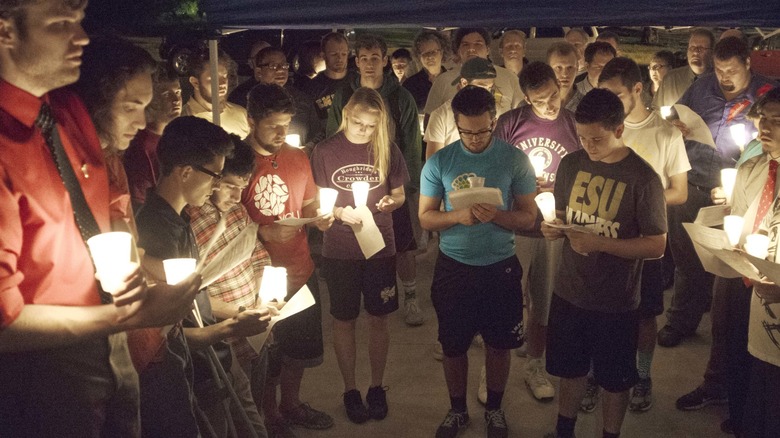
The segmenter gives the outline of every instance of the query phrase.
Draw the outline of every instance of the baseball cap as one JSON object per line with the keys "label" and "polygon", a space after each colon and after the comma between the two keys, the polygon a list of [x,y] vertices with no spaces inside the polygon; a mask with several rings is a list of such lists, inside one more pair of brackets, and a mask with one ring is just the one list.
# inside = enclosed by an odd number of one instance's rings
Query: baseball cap
{"label": "baseball cap", "polygon": [[465,79],[469,81],[476,79],[493,79],[497,76],[495,67],[493,65],[489,60],[482,58],[476,57],[465,62],[461,67],[460,74],[452,83],[453,86],[460,82],[460,79]]}

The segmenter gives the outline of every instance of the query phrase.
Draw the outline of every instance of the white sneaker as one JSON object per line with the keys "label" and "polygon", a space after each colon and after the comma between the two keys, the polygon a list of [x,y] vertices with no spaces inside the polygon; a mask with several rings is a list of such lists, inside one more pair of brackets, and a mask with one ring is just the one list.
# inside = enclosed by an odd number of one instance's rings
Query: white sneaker
{"label": "white sneaker", "polygon": [[541,359],[531,359],[526,366],[524,379],[526,384],[536,399],[540,401],[547,401],[553,398],[555,394],[555,388],[547,377],[542,363]]}
{"label": "white sneaker", "polygon": [[409,299],[406,299],[404,303],[405,307],[405,324],[412,326],[421,326],[424,322],[424,318],[420,309],[417,302],[417,298],[413,298]]}
{"label": "white sneaker", "polygon": [[480,380],[477,394],[478,400],[481,404],[485,405],[487,401],[487,396],[486,373],[486,367],[483,365],[481,369],[480,376]]}

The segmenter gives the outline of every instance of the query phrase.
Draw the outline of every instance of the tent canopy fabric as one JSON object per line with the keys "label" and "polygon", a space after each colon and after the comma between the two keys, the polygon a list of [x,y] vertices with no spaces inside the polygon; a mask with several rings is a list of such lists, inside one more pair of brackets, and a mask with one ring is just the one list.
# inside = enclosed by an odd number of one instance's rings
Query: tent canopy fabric
{"label": "tent canopy fabric", "polygon": [[494,27],[615,26],[689,26],[694,25],[728,27],[780,27],[780,0],[727,1],[719,0],[470,0],[200,0],[200,9],[206,13],[206,19],[210,26],[222,29],[238,28],[251,29],[271,28],[275,29],[405,27]]}

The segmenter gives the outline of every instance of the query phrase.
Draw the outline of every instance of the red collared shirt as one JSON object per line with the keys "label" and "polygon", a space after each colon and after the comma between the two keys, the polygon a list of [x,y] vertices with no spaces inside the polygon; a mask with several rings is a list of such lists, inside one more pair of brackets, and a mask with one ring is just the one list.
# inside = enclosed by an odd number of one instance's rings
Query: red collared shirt
{"label": "red collared shirt", "polygon": [[67,90],[56,90],[38,98],[0,79],[0,231],[0,328],[10,325],[17,317],[25,304],[46,304],[76,306],[100,304],[93,266],[86,246],[76,225],[69,196],[39,129],[33,127],[42,102],[47,101],[51,105],[62,143],[94,216],[102,231],[110,231],[108,178],[98,137],[86,110],[80,100]]}

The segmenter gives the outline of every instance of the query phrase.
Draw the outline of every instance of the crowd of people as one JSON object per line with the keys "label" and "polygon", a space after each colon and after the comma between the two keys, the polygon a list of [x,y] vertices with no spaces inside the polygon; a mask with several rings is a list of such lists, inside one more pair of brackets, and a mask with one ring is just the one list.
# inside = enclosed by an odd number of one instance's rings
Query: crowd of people
{"label": "crowd of people", "polygon": [[[342,379],[345,417],[355,424],[391,416],[384,379],[391,334],[387,318],[402,307],[408,326],[426,324],[418,298],[416,254],[437,243],[430,295],[439,329],[435,357],[441,361],[451,405],[434,436],[454,438],[471,423],[467,406],[468,349],[475,342],[485,347],[478,397],[484,406],[486,437],[499,438],[510,435],[502,405],[513,351],[526,358],[522,376],[535,400],[557,399],[558,419],[547,438],[572,438],[579,413],[591,413],[601,399],[604,438],[619,437],[626,411],[645,412],[653,406],[651,367],[656,344],[672,349],[695,332],[705,311],[712,312],[712,346],[702,384],[676,401],[678,410],[691,410],[728,402],[730,417],[720,427],[740,437],[773,437],[780,428],[780,287],[766,280],[753,284],[742,278],[722,278],[706,272],[682,224],[694,221],[701,208],[724,203],[745,222],[742,234],[763,233],[770,237],[768,261],[776,262],[780,211],[776,185],[780,152],[780,90],[777,83],[751,71],[748,45],[739,31],[690,30],[687,64],[675,69],[671,52],[656,52],[643,76],[640,65],[622,54],[619,36],[605,31],[594,40],[576,27],[547,50],[546,62],[526,62],[524,32],[507,29],[498,43],[503,66],[490,61],[491,34],[483,28],[458,28],[451,35],[423,29],[409,46],[390,53],[381,36],[361,33],[352,44],[338,31],[299,47],[295,75],[284,50],[264,42],[253,45],[249,62],[254,75],[241,84],[230,84],[233,61],[225,54],[195,53],[185,79],[137,45],[115,37],[88,37],[81,26],[87,1],[41,0],[0,3],[0,436],[295,437],[293,427],[329,430],[340,418],[300,399],[306,370],[324,363],[322,308],[330,310],[335,356]],[[85,241],[113,230],[132,235],[134,267],[110,295],[102,287]],[[164,260],[186,258],[209,261],[250,230],[251,256],[205,287],[198,271],[173,286],[166,283]],[[257,299],[263,273],[272,267],[287,269],[286,298],[273,303]],[[368,330],[369,389],[357,379],[356,322],[363,307]],[[271,326],[271,317],[304,286],[311,292],[315,304]],[[660,108],[682,104],[704,120],[715,146],[696,141],[680,107],[663,116]],[[673,265],[673,295],[665,327],[657,328],[671,271]],[[721,169],[738,168],[731,198],[720,187]],[[534,201],[540,194],[554,197],[554,217],[546,217]],[[336,192],[334,210],[322,212],[319,193],[326,188]],[[352,196],[358,181],[370,187],[364,206]],[[369,253],[364,238],[373,229],[381,239]],[[743,124],[746,140],[729,135],[734,124]],[[461,194],[484,193],[464,206]],[[182,84],[192,91],[183,103]],[[258,348],[254,336],[268,336]]]}

